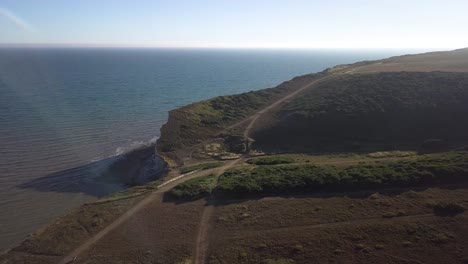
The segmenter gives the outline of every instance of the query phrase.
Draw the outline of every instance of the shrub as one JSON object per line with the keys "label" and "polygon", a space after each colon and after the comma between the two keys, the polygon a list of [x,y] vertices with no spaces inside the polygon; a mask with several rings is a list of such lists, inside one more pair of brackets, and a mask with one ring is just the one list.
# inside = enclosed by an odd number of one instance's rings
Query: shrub
{"label": "shrub", "polygon": [[293,264],[296,262],[292,259],[280,258],[282,259],[267,259],[263,261],[263,263],[268,264]]}
{"label": "shrub", "polygon": [[437,233],[429,240],[432,242],[438,244],[444,244],[449,242],[450,240],[450,238],[445,234],[441,233]]}
{"label": "shrub", "polygon": [[385,248],[386,247],[382,244],[377,244],[373,247],[377,250],[380,250]]}
{"label": "shrub", "polygon": [[341,249],[335,249],[334,252],[334,254],[338,255],[341,254],[345,253],[345,251]]}
{"label": "shrub", "polygon": [[466,210],[462,205],[454,203],[440,203],[433,206],[434,215],[435,214],[439,216],[454,216],[458,214],[462,213]]}
{"label": "shrub", "polygon": [[407,247],[409,247],[413,244],[409,241],[403,241],[402,246]]}
{"label": "shrub", "polygon": [[178,185],[169,191],[169,194],[174,198],[180,200],[193,200],[201,198],[206,196],[210,194],[216,184],[216,175],[210,175],[208,176],[202,177],[189,180]]}
{"label": "shrub", "polygon": [[355,247],[356,250],[362,250],[366,248],[367,247],[363,244],[359,243],[360,244],[356,244]]}
{"label": "shrub", "polygon": [[392,212],[386,212],[381,216],[384,218],[392,218],[397,216],[398,215]]}

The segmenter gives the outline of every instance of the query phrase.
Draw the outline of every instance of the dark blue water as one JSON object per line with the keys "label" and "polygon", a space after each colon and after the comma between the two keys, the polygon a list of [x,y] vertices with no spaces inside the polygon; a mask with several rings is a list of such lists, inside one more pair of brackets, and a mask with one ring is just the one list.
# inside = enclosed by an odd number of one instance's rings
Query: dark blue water
{"label": "dark blue water", "polygon": [[[320,71],[330,66],[364,60],[376,59],[405,53],[401,51],[325,51],[193,50],[135,49],[0,49],[0,248],[5,248],[16,243],[52,218],[96,196],[93,191],[76,191],[94,188],[93,181],[102,169],[88,164],[119,154],[157,139],[161,125],[166,121],[168,111],[189,103],[219,95],[234,94],[274,86],[297,75]],[[102,186],[108,192],[116,190],[121,186]],[[37,182],[43,185],[38,188],[33,183]],[[69,188],[76,185],[82,189]]]}

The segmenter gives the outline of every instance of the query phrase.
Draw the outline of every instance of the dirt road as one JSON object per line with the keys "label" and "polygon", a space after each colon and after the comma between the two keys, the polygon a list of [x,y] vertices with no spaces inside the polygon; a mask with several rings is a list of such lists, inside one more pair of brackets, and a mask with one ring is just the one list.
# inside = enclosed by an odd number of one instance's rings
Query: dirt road
{"label": "dirt road", "polygon": [[[209,234],[210,221],[212,217],[214,210],[214,204],[211,202],[215,202],[210,197],[207,201],[207,204],[204,208],[200,222],[196,241],[194,259],[194,263],[204,263],[206,258],[206,253],[208,248],[209,240],[208,236]],[[224,166],[217,173],[217,177],[221,176],[225,171],[232,167],[240,161],[240,159],[237,159],[228,163]]]}
{"label": "dirt road", "polygon": [[283,103],[299,95],[299,94],[312,87],[316,84],[320,82],[322,82],[333,77],[335,75],[328,75],[326,76],[313,81],[308,84],[303,86],[295,91],[281,98],[270,105],[259,111],[252,116],[249,117],[251,120],[249,124],[246,128],[243,133],[244,137],[249,138],[251,129],[255,124],[258,119],[264,114],[278,107]]}

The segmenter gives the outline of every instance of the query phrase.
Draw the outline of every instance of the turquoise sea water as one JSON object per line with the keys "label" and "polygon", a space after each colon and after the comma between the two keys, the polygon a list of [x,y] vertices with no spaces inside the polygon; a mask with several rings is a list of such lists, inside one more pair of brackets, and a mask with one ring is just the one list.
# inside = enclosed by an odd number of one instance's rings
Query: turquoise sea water
{"label": "turquoise sea water", "polygon": [[127,49],[13,49],[2,48],[0,55],[0,249],[8,248],[51,219],[82,203],[124,187],[119,185],[96,185],[93,181],[106,166],[106,162],[95,162],[126,152],[133,148],[155,141],[159,135],[159,129],[166,120],[168,111],[189,103],[220,95],[233,94],[275,86],[295,76],[319,71],[334,65],[381,58],[406,53],[402,51],[361,51],[213,50]]}

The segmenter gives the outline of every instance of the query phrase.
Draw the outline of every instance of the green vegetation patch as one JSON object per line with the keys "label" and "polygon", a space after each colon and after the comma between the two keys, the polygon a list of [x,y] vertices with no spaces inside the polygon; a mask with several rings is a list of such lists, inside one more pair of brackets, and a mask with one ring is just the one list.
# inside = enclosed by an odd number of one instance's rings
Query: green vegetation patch
{"label": "green vegetation patch", "polygon": [[266,194],[278,194],[296,192],[331,191],[345,191],[352,190],[418,186],[419,185],[450,184],[468,181],[468,152],[454,152],[452,153],[425,155],[409,160],[378,162],[367,162],[343,168],[325,165],[302,165],[298,164],[275,166],[261,166],[250,169],[235,169],[225,172],[221,177],[217,188],[219,192],[231,195]]}
{"label": "green vegetation patch", "polygon": [[180,172],[183,174],[198,170],[205,170],[219,167],[223,165],[223,162],[208,162],[210,163],[205,163],[192,166],[185,167],[180,169]]}
{"label": "green vegetation patch", "polygon": [[284,156],[273,156],[269,157],[264,157],[249,159],[247,162],[247,163],[257,165],[271,165],[286,164],[293,163],[295,162],[293,158]]}
{"label": "green vegetation patch", "polygon": [[271,99],[272,91],[271,89],[266,89],[253,92],[242,93],[238,95],[224,96],[217,97],[203,102],[197,103],[195,106],[196,119],[204,126],[209,126],[220,127],[227,123],[237,120],[248,115],[253,111],[266,104]]}
{"label": "green vegetation patch", "polygon": [[216,175],[208,175],[210,176],[201,177],[189,180],[178,185],[169,191],[169,193],[173,198],[181,200],[193,200],[201,198],[209,195],[212,191],[216,184]]}

